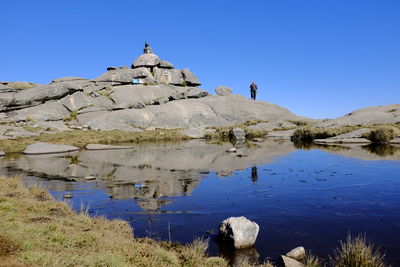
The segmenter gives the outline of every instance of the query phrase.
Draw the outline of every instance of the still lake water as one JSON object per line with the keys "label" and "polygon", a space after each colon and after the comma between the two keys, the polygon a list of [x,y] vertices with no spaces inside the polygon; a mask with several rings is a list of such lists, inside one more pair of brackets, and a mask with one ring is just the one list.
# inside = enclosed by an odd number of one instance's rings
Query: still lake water
{"label": "still lake water", "polygon": [[[67,192],[74,196],[70,201],[74,209],[79,210],[82,205],[88,208],[90,214],[126,220],[133,226],[135,236],[188,243],[197,237],[210,238],[209,254],[214,255],[222,254],[231,258],[246,256],[254,260],[278,259],[280,255],[299,245],[324,258],[350,233],[354,235],[363,233],[387,255],[386,260],[396,266],[400,264],[400,149],[392,147],[378,148],[364,148],[359,146],[327,147],[316,147],[305,150],[295,148],[291,142],[280,142],[266,141],[242,148],[247,157],[238,157],[225,151],[231,144],[211,144],[199,140],[179,143],[149,144],[136,145],[134,150],[85,151],[61,155],[19,156],[0,159],[0,174],[7,175],[21,174],[27,183],[39,181],[48,188],[56,199],[60,199]],[[218,247],[216,237],[220,221],[232,216],[244,216],[258,223],[260,231],[254,248],[236,254]],[[84,181],[83,177],[90,175],[97,177],[95,181]]]}

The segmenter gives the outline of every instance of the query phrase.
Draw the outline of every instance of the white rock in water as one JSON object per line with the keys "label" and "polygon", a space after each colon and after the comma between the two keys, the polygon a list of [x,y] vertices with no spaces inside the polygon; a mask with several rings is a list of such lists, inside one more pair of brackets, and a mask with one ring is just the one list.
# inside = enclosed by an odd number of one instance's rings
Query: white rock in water
{"label": "white rock in water", "polygon": [[80,148],[73,146],[64,145],[52,144],[42,142],[38,142],[30,145],[21,153],[26,154],[32,155],[37,154],[44,154],[59,153],[63,153],[76,151],[80,150]]}
{"label": "white rock in water", "polygon": [[5,156],[5,152],[4,151],[0,151],[0,156]]}
{"label": "white rock in water", "polygon": [[298,261],[289,257],[283,255],[281,256],[284,262],[284,266],[287,267],[304,267],[304,265]]}
{"label": "white rock in water", "polygon": [[293,249],[287,253],[286,252],[286,256],[288,256],[289,257],[297,260],[298,259],[304,258],[306,255],[306,253],[304,247],[300,246],[298,247],[297,247]]}
{"label": "white rock in water", "polygon": [[235,147],[231,147],[233,148],[228,148],[230,149],[226,150],[226,152],[233,153],[237,152],[237,149]]}
{"label": "white rock in water", "polygon": [[220,224],[219,229],[219,233],[222,239],[227,242],[233,242],[234,247],[237,249],[241,249],[250,247],[254,245],[259,231],[259,227],[256,223],[249,220],[243,216],[239,217],[231,217],[225,220]]}

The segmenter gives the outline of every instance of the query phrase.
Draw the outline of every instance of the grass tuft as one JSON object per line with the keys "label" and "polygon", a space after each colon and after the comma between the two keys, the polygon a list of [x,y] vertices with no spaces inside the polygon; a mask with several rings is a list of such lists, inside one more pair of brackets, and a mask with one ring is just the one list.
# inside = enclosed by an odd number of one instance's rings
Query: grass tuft
{"label": "grass tuft", "polygon": [[340,246],[330,258],[331,265],[335,267],[382,267],[386,266],[384,259],[384,255],[377,251],[371,243],[366,241],[365,235],[360,235],[356,237],[353,237],[349,234],[345,242],[341,241]]}

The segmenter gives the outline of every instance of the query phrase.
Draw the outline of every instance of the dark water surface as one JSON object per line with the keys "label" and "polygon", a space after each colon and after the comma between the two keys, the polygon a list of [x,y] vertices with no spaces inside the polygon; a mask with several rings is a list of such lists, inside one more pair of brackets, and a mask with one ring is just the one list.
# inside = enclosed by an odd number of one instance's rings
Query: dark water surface
{"label": "dark water surface", "polygon": [[[198,237],[210,238],[209,254],[230,253],[219,248],[215,239],[220,221],[232,216],[245,216],[259,224],[260,229],[255,248],[242,252],[253,259],[277,258],[291,249],[300,245],[325,259],[349,232],[354,235],[363,233],[387,255],[386,260],[396,266],[400,264],[400,152],[397,148],[327,147],[312,148],[308,150],[296,149],[291,142],[281,143],[267,141],[241,149],[248,157],[238,157],[225,151],[231,144],[213,145],[199,140],[181,143],[135,145],[135,150],[85,151],[63,155],[21,156],[0,159],[0,171],[4,175],[22,174],[26,182],[41,181],[58,200],[67,192],[75,196],[70,200],[74,209],[78,210],[83,206],[88,208],[90,214],[127,220],[133,226],[135,235],[141,237],[147,236],[157,239],[187,243]],[[93,181],[84,181],[83,176],[92,175],[97,178]],[[239,253],[232,257],[244,256]]]}

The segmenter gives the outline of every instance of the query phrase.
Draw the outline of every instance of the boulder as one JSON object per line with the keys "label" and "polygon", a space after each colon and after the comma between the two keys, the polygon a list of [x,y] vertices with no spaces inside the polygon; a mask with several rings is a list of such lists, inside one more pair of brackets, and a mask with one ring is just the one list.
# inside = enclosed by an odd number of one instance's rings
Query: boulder
{"label": "boulder", "polygon": [[181,86],[183,83],[183,76],[180,70],[174,69],[166,69],[154,68],[154,74],[155,82],[159,84],[169,84]]}
{"label": "boulder", "polygon": [[188,69],[182,69],[181,72],[183,76],[183,78],[187,85],[192,86],[197,86],[201,85],[201,84],[196,76]]}
{"label": "boulder", "polygon": [[116,146],[112,145],[96,144],[89,144],[85,146],[85,149],[90,150],[108,150],[125,149],[132,149],[135,147],[131,146]]}
{"label": "boulder", "polygon": [[232,95],[232,89],[229,87],[223,86],[219,86],[215,88],[215,91],[217,95],[221,96]]}
{"label": "boulder", "polygon": [[287,253],[286,252],[286,256],[297,260],[305,258],[306,254],[304,247],[300,246],[293,249]]}
{"label": "boulder", "polygon": [[305,267],[304,264],[303,264],[296,260],[286,256],[283,255],[281,256],[284,263],[284,266],[287,267]]}
{"label": "boulder", "polygon": [[237,141],[242,141],[246,139],[246,135],[244,130],[240,128],[236,127],[232,129],[229,134],[231,138]]}
{"label": "boulder", "polygon": [[140,68],[130,69],[119,69],[111,70],[96,78],[91,81],[93,81],[97,83],[100,82],[115,82],[125,84],[129,83],[131,84],[133,83],[133,79],[135,79],[139,78],[143,80],[143,82],[150,83],[154,82],[154,79],[152,75],[148,69],[143,67],[138,67]]}
{"label": "boulder", "polygon": [[208,92],[205,91],[201,89],[195,87],[191,87],[185,94],[185,98],[199,98],[204,97],[208,95]]}
{"label": "boulder", "polygon": [[392,140],[388,142],[391,144],[400,144],[400,137],[397,137]]}
{"label": "boulder", "polygon": [[70,111],[76,111],[93,105],[92,101],[90,100],[93,98],[86,95],[81,92],[77,92],[75,93],[67,96],[61,100],[61,103]]}
{"label": "boulder", "polygon": [[157,66],[160,64],[160,60],[158,56],[156,54],[150,53],[146,53],[148,54],[143,54],[138,57],[134,62],[131,67],[132,69],[140,67],[152,67]]}
{"label": "boulder", "polygon": [[77,147],[65,145],[51,144],[42,142],[38,142],[27,146],[27,148],[21,153],[26,154],[32,155],[41,154],[62,153],[63,153],[76,151],[81,150]]}
{"label": "boulder", "polygon": [[5,156],[5,152],[4,151],[0,151],[0,157]]}
{"label": "boulder", "polygon": [[36,106],[15,111],[9,117],[10,120],[17,121],[25,121],[29,120],[40,121],[51,121],[62,120],[70,116],[70,112],[58,101],[49,101],[43,104]]}
{"label": "boulder", "polygon": [[159,68],[172,69],[174,68],[172,63],[169,62],[164,60],[160,60]]}
{"label": "boulder", "polygon": [[225,220],[220,224],[219,229],[219,234],[222,241],[231,243],[237,249],[241,249],[251,247],[254,245],[259,231],[259,226],[255,223],[242,216],[240,217],[231,217]]}

